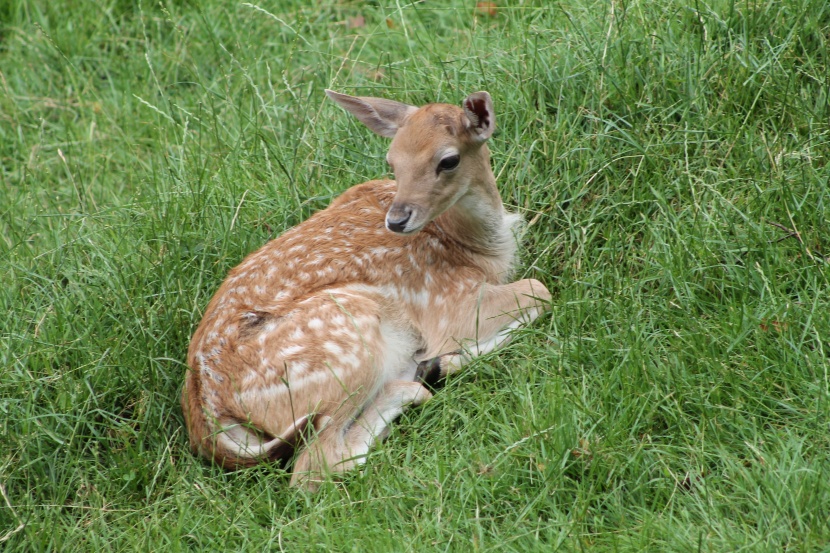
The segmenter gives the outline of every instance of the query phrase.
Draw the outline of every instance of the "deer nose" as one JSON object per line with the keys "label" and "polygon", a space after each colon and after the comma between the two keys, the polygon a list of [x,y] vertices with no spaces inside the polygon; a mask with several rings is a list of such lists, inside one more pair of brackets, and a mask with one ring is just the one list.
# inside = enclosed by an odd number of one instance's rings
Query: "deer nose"
{"label": "deer nose", "polygon": [[390,209],[386,216],[386,225],[389,230],[394,232],[401,233],[405,232],[405,228],[412,215],[412,208],[409,206],[397,206],[393,205]]}

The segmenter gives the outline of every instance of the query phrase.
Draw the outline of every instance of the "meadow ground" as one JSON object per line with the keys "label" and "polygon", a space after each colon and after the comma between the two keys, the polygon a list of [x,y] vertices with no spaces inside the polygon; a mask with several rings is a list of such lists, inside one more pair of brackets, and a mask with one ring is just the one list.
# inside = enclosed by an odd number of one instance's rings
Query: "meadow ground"
{"label": "meadow ground", "polygon": [[[830,548],[830,97],[830,7],[825,0],[500,1],[475,8],[475,1],[319,0],[140,2],[110,0],[66,2],[3,0],[0,10],[0,545],[4,551],[737,551],[822,551]],[[495,98],[499,129],[490,146],[504,200],[528,220],[519,275],[541,278],[554,294],[552,310],[502,350],[478,360],[426,405],[402,417],[387,441],[372,452],[364,469],[311,495],[287,488],[285,472],[271,465],[229,474],[190,455],[178,403],[186,348],[202,311],[228,270],[259,245],[318,210],[351,184],[385,175],[385,143],[324,98],[325,88],[410,102],[457,101],[482,88]]]}

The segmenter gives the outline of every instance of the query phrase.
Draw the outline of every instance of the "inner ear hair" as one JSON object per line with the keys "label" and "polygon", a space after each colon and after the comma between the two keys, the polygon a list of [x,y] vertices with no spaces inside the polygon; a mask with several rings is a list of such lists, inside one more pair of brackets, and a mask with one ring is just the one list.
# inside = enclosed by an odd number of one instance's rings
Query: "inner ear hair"
{"label": "inner ear hair", "polygon": [[495,128],[495,120],[493,112],[493,106],[491,97],[486,91],[480,91],[472,94],[465,99],[463,103],[463,110],[470,123],[470,128],[479,140],[485,140],[491,136]]}
{"label": "inner ear hair", "polygon": [[480,99],[468,99],[465,102],[465,110],[474,128],[480,128],[489,126],[489,113],[487,113],[484,100]]}

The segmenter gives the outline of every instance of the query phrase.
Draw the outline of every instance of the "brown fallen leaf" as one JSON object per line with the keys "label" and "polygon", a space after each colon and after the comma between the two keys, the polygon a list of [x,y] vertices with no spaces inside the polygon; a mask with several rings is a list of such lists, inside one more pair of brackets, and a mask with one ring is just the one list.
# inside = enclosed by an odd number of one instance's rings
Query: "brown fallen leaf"
{"label": "brown fallen leaf", "polygon": [[788,328],[788,323],[775,320],[769,320],[763,319],[759,325],[761,330],[767,333],[771,328],[780,333]]}
{"label": "brown fallen leaf", "polygon": [[350,29],[359,28],[365,27],[366,24],[364,16],[360,15],[355,16],[347,18],[346,26]]}
{"label": "brown fallen leaf", "polygon": [[493,17],[497,17],[497,6],[495,2],[486,1],[482,1],[477,3],[476,8],[476,14],[482,16]]}
{"label": "brown fallen leaf", "polygon": [[579,447],[572,450],[571,453],[574,458],[586,457],[588,458],[592,457],[591,446],[590,442],[584,438],[579,438]]}

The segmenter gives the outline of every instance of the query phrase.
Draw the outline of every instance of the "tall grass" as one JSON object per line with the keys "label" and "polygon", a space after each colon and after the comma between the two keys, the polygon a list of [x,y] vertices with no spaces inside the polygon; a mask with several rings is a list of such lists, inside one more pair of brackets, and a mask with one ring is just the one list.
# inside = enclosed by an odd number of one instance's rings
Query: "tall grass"
{"label": "tall grass", "polygon": [[[268,3],[83,1],[70,3],[9,0],[0,5],[0,410],[0,544],[6,551],[244,550],[665,551],[823,551],[830,546],[830,299],[830,98],[830,8],[824,0],[679,2],[504,1],[494,17],[470,2],[272,1]],[[386,174],[383,142],[324,100],[325,88],[410,102],[458,102],[469,92],[486,89],[494,96],[499,129],[490,147],[504,200],[530,223],[523,238],[521,273],[542,279],[555,294],[551,314],[519,332],[509,347],[478,360],[423,408],[405,415],[363,469],[311,496],[288,488],[283,470],[269,465],[230,474],[190,456],[178,403],[188,342],[207,302],[225,275],[244,255],[322,207],[348,186]]]}

